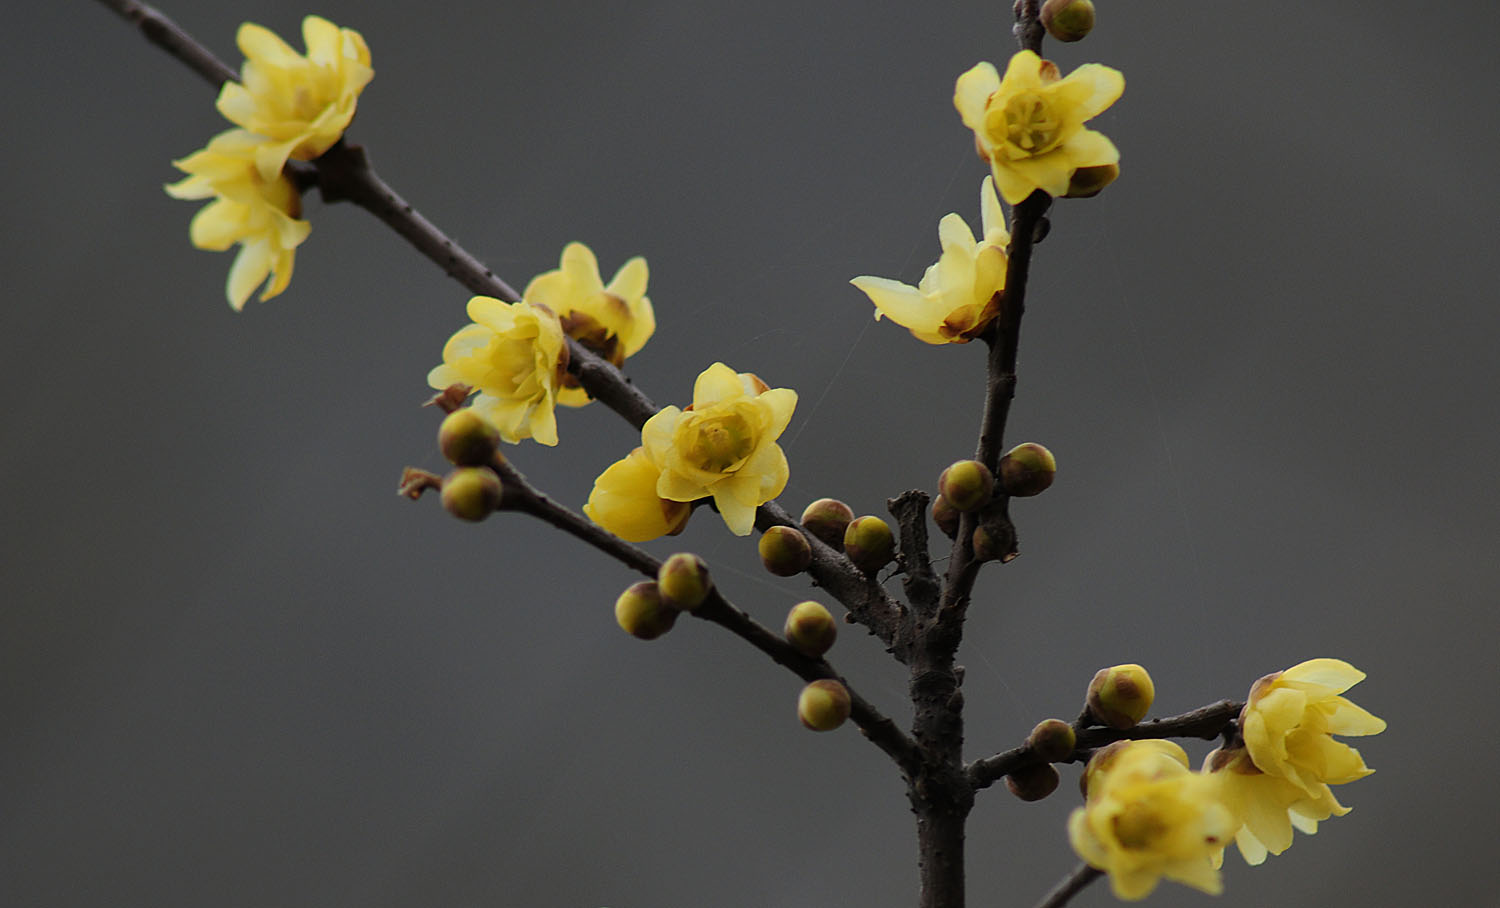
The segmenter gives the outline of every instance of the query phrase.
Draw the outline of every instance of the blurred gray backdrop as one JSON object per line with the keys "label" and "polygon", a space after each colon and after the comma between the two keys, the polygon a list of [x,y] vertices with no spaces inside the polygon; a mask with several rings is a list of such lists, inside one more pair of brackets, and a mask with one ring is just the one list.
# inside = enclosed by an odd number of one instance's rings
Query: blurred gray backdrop
{"label": "blurred gray backdrop", "polygon": [[[0,356],[6,386],[0,600],[0,902],[7,906],[723,908],[915,904],[914,830],[894,768],[852,728],[815,736],[795,721],[796,679],[713,626],[689,620],[652,645],[619,632],[610,605],[632,575],[554,531],[506,514],[474,527],[393,494],[403,465],[441,469],[424,382],[468,295],[361,210],[308,201],[313,230],[286,295],[235,315],[221,290],[231,258],[188,246],[189,205],[162,193],[178,158],[224,127],[207,86],[95,2],[14,3],[0,39],[7,218]],[[1493,5],[1405,4],[1100,3],[1100,27],[1083,44],[1047,47],[1064,69],[1099,60],[1125,72],[1125,97],[1096,122],[1122,148],[1124,177],[1096,200],[1059,202],[1035,263],[1010,440],[1047,443],[1062,464],[1053,490],[1015,506],[1025,557],[981,579],[964,646],[970,756],[1014,746],[1037,719],[1073,715],[1095,668],[1138,660],[1156,677],[1159,715],[1242,694],[1255,677],[1317,655],[1341,656],[1371,674],[1351,695],[1391,724],[1359,746],[1378,774],[1338,792],[1355,810],[1260,869],[1229,857],[1222,906],[1496,904],[1497,480],[1495,88],[1500,17]],[[981,166],[949,100],[960,71],[1011,54],[1008,2],[496,2],[162,2],[165,11],[236,66],[235,27],[255,20],[294,40],[309,10],[363,31],[377,69],[350,134],[400,192],[516,286],[555,264],[566,241],[591,243],[608,275],[631,254],[647,256],[660,329],[629,371],[659,403],[687,401],[697,372],[717,359],[802,395],[784,444],[793,466],[787,508],[833,494],[867,514],[971,452],[981,398],[982,348],[924,346],[872,313],[848,278],[867,273],[915,280],[937,255],[936,221],[951,210],[977,224]],[[986,790],[969,824],[971,905],[1029,906],[1075,862],[1064,833],[1076,771],[1038,805]],[[596,474],[638,441],[626,424],[597,406],[561,414],[561,446],[510,451],[529,477],[565,502],[582,503]],[[809,587],[760,572],[753,550],[705,511],[683,536],[648,548],[701,552],[735,601],[773,627]],[[903,721],[905,674],[867,637],[848,632],[831,657],[866,695]],[[1152,905],[1204,905],[1209,897],[1165,883]],[[1113,904],[1100,884],[1076,904]]]}

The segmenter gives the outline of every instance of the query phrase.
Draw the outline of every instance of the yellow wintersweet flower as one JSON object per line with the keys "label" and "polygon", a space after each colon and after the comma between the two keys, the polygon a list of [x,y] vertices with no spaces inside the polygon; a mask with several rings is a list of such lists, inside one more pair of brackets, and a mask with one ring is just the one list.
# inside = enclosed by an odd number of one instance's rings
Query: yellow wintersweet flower
{"label": "yellow wintersweet flower", "polygon": [[980,63],[958,78],[953,101],[964,123],[974,131],[978,153],[990,162],[997,189],[1008,204],[1016,205],[1038,188],[1055,197],[1066,195],[1073,172],[1080,168],[1114,164],[1119,160],[1118,150],[1106,136],[1083,127],[1083,123],[1109,107],[1123,93],[1124,81],[1120,71],[1098,64],[1085,64],[1062,79],[1056,65],[1025,49],[1011,58],[1003,80],[992,63]]}
{"label": "yellow wintersweet flower", "polygon": [[1108,873],[1114,894],[1123,900],[1139,900],[1152,892],[1162,875],[1212,894],[1221,892],[1220,874],[1212,862],[1234,831],[1236,820],[1219,799],[1219,778],[1189,771],[1186,754],[1177,745],[1162,741],[1131,741],[1111,750],[1108,764],[1090,773],[1086,804],[1071,813],[1068,830],[1072,847],[1086,863]]}
{"label": "yellow wintersweet flower", "polygon": [[[575,241],[566,246],[561,254],[560,268],[537,276],[526,287],[523,299],[550,307],[561,319],[565,333],[618,367],[630,356],[638,352],[655,331],[654,308],[645,293],[648,279],[648,267],[644,258],[637,256],[627,261],[617,272],[607,286],[602,283],[596,258],[588,246]],[[572,376],[566,376],[557,401],[566,406],[580,407],[592,399]]]}
{"label": "yellow wintersweet flower", "polygon": [[215,199],[196,213],[190,225],[190,240],[196,248],[223,251],[237,243],[242,246],[229,272],[225,294],[235,310],[241,310],[254,290],[271,277],[260,298],[265,301],[283,292],[292,277],[295,249],[310,233],[310,223],[296,218],[300,213],[300,195],[290,180],[276,173],[270,180],[262,178],[254,163],[259,138],[241,129],[231,129],[211,138],[208,146],[172,164],[190,176],[164,188],[169,195],[181,199]]}
{"label": "yellow wintersweet flower", "polygon": [[373,77],[370,52],[361,35],[352,29],[340,28],[319,16],[307,16],[301,23],[307,55],[299,54],[267,28],[250,23],[242,24],[235,40],[246,58],[241,71],[241,82],[225,82],[217,101],[218,111],[233,123],[266,138],[256,152],[256,162],[263,178],[269,180],[281,171],[288,157],[309,161],[319,156],[339,140],[355,114],[358,95]]}
{"label": "yellow wintersweet flower", "polygon": [[1008,260],[1006,252],[1010,239],[991,176],[984,179],[980,194],[983,236],[978,243],[964,219],[954,212],[942,217],[938,228],[942,251],[939,261],[928,268],[916,288],[887,278],[867,276],[854,277],[851,283],[867,295],[876,308],[875,319],[885,316],[906,328],[920,340],[930,344],[965,343],[983,331],[998,310],[1000,294],[1004,290]]}
{"label": "yellow wintersweet flower", "polygon": [[515,443],[529,437],[549,447],[558,443],[555,418],[556,395],[568,362],[567,349],[558,319],[549,309],[525,301],[510,303],[478,295],[470,300],[466,311],[473,322],[456,332],[443,347],[443,363],[430,371],[427,382],[439,390],[460,382],[479,391],[472,408],[496,427],[505,441]]}
{"label": "yellow wintersweet flower", "polygon": [[1327,658],[1310,660],[1256,681],[1240,719],[1243,746],[1211,753],[1208,763],[1223,780],[1225,802],[1243,822],[1235,840],[1247,864],[1260,864],[1268,853],[1281,854],[1292,842],[1293,826],[1310,835],[1317,831],[1317,822],[1350,812],[1337,801],[1329,786],[1354,781],[1372,773],[1357,750],[1332,738],[1332,734],[1363,735],[1382,733],[1387,723],[1340,695],[1366,676],[1345,661]]}
{"label": "yellow wintersweet flower", "polygon": [[657,495],[656,489],[661,472],[643,447],[637,447],[625,458],[612,465],[599,476],[583,509],[585,514],[598,525],[628,542],[643,542],[679,532],[691,514],[692,507],[689,503],[666,500]]}

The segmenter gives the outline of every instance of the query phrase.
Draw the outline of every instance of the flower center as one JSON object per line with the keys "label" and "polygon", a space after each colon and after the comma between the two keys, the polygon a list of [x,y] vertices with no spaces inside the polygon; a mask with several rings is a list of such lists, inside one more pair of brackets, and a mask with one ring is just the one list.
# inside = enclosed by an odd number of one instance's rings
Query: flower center
{"label": "flower center", "polygon": [[1005,143],[1011,145],[1024,156],[1037,155],[1051,150],[1058,144],[1062,125],[1042,96],[1035,92],[1023,92],[1007,99],[1001,113],[1003,127]]}
{"label": "flower center", "polygon": [[1148,849],[1166,830],[1166,826],[1159,814],[1151,805],[1137,802],[1127,805],[1112,821],[1115,835],[1122,848],[1134,850]]}
{"label": "flower center", "polygon": [[683,444],[679,447],[697,467],[708,472],[725,473],[738,469],[754,449],[754,430],[743,413],[706,414],[695,419],[696,413],[687,413],[680,430]]}

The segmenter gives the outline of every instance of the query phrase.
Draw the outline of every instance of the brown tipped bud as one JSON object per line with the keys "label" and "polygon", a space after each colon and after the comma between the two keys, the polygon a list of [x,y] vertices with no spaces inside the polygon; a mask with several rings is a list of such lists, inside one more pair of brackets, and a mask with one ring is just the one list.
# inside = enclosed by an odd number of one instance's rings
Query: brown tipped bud
{"label": "brown tipped bud", "polygon": [[1026,745],[1040,758],[1049,762],[1057,762],[1065,760],[1073,754],[1076,746],[1076,733],[1071,724],[1060,719],[1050,718],[1037,724],[1026,739]]}
{"label": "brown tipped bud", "polygon": [[1087,705],[1090,715],[1104,725],[1123,730],[1132,728],[1145,718],[1154,700],[1154,685],[1147,671],[1139,664],[1124,664],[1100,670],[1088,686]]}
{"label": "brown tipped bud", "polygon": [[1061,42],[1075,42],[1087,36],[1094,26],[1095,20],[1095,8],[1091,0],[1046,0],[1040,11],[1040,21],[1049,34],[1055,39]]}
{"label": "brown tipped bud", "polygon": [[967,512],[979,508],[990,501],[995,483],[993,474],[984,464],[974,460],[965,460],[954,463],[944,470],[939,478],[939,493],[956,511]]}
{"label": "brown tipped bud", "polygon": [[798,700],[798,717],[806,728],[816,731],[829,731],[837,728],[849,718],[851,707],[849,692],[841,682],[829,679],[822,679],[809,683],[802,691]]}
{"label": "brown tipped bud", "polygon": [[790,609],[784,628],[784,634],[789,643],[800,652],[812,658],[819,658],[831,648],[837,636],[837,624],[827,608],[815,601],[804,601]]}
{"label": "brown tipped bud", "polygon": [[1118,163],[1078,168],[1071,177],[1068,189],[1064,198],[1086,198],[1095,196],[1118,178],[1120,171]]}
{"label": "brown tipped bud", "polygon": [[842,546],[846,528],[853,519],[852,509],[846,504],[835,499],[823,498],[809,504],[801,516],[801,523],[817,538],[836,550]]}
{"label": "brown tipped bud", "polygon": [[971,538],[971,543],[975,560],[988,561],[996,560],[1007,563],[1017,557],[1015,531],[1008,523],[995,521],[982,524],[976,528]]}
{"label": "brown tipped bud", "polygon": [[1123,749],[1130,745],[1132,741],[1116,741],[1096,750],[1089,759],[1079,779],[1080,792],[1087,800],[1089,791],[1095,780],[1108,771],[1115,760]]}
{"label": "brown tipped bud", "polygon": [[620,627],[633,636],[645,640],[652,640],[666,633],[675,623],[679,612],[664,601],[657,583],[653,581],[642,581],[631,586],[618,597],[615,606],[615,616]]}
{"label": "brown tipped bud", "polygon": [[702,604],[709,594],[713,586],[706,563],[699,556],[689,553],[678,553],[669,557],[662,565],[658,573],[658,585],[660,593],[669,606],[682,610],[692,611]]}
{"label": "brown tipped bud", "polygon": [[1040,801],[1056,791],[1060,781],[1060,774],[1049,762],[1025,768],[1005,776],[1006,786],[1014,796],[1024,801]]}
{"label": "brown tipped bud", "polygon": [[1051,485],[1056,471],[1056,462],[1051,452],[1040,444],[1026,443],[1014,448],[1001,459],[999,466],[999,484],[1005,494],[1015,497],[1027,497],[1039,494]]}
{"label": "brown tipped bud", "polygon": [[438,439],[440,450],[449,461],[458,466],[479,466],[488,463],[496,452],[500,439],[499,431],[471,408],[463,408],[452,412],[444,418],[439,429]]}
{"label": "brown tipped bud", "polygon": [[441,498],[444,508],[455,517],[470,521],[481,521],[501,506],[503,497],[502,485],[494,471],[486,467],[461,467],[449,473],[442,481]]}
{"label": "brown tipped bud", "polygon": [[894,558],[895,552],[894,536],[888,524],[879,517],[868,515],[852,520],[844,531],[843,545],[846,553],[853,563],[867,573],[874,573]]}
{"label": "brown tipped bud", "polygon": [[942,533],[951,539],[955,538],[958,532],[961,515],[943,496],[939,495],[932,503],[932,518]]}
{"label": "brown tipped bud", "polygon": [[758,544],[758,551],[764,567],[773,574],[784,577],[793,576],[807,569],[811,562],[812,556],[810,544],[801,531],[788,526],[773,526],[764,533]]}

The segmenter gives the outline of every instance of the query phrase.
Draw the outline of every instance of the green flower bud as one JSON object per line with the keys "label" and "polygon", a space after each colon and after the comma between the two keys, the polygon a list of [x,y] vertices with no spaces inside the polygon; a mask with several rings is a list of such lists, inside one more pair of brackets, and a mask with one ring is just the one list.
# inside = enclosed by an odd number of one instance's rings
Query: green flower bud
{"label": "green flower bud", "polygon": [[810,683],[802,690],[798,700],[798,717],[806,728],[816,731],[829,731],[837,728],[847,720],[851,711],[851,703],[848,691],[838,680],[821,679]]}
{"label": "green flower bud", "polygon": [[854,564],[867,573],[874,573],[894,558],[895,552],[894,534],[888,524],[879,517],[868,515],[852,520],[846,528],[843,539],[845,552]]}
{"label": "green flower bud", "polygon": [[1096,195],[1118,178],[1120,171],[1118,163],[1077,168],[1071,177],[1068,189],[1064,198],[1088,198]]}
{"label": "green flower bud", "polygon": [[846,528],[853,519],[852,509],[846,504],[835,499],[823,498],[809,504],[801,516],[801,523],[817,538],[836,550],[842,546]]}
{"label": "green flower bud", "polygon": [[813,559],[810,544],[801,531],[788,526],[772,526],[764,533],[758,543],[758,551],[764,567],[773,574],[784,577],[793,576],[807,569]]}
{"label": "green flower bud", "polygon": [[486,467],[459,467],[443,478],[441,488],[441,500],[445,509],[454,516],[469,521],[481,521],[501,506],[503,497],[502,485],[494,471]]}
{"label": "green flower bud", "polygon": [[933,502],[931,511],[933,520],[940,530],[951,539],[955,538],[958,532],[961,517],[960,512],[956,509],[940,494]]}
{"label": "green flower bud", "polygon": [[1089,34],[1095,23],[1095,8],[1091,0],[1046,0],[1040,11],[1040,21],[1049,34],[1055,39],[1062,42],[1076,42]]}
{"label": "green flower bud", "polygon": [[955,510],[962,512],[972,511],[989,502],[994,489],[995,481],[992,472],[982,463],[972,460],[965,460],[954,463],[944,470],[940,476],[938,485],[941,498],[946,500]]}
{"label": "green flower bud", "polygon": [[669,557],[662,565],[658,573],[658,585],[660,593],[671,607],[688,611],[694,610],[706,599],[713,587],[706,563],[697,555],[689,553],[678,553]]}
{"label": "green flower bud", "polygon": [[999,466],[999,483],[1005,494],[1015,497],[1027,497],[1039,494],[1051,485],[1056,471],[1056,462],[1051,452],[1040,444],[1026,443],[1014,448],[1001,459]]}
{"label": "green flower bud", "polygon": [[1147,671],[1139,664],[1124,664],[1100,670],[1091,681],[1087,693],[1087,705],[1090,715],[1104,725],[1123,730],[1132,728],[1145,718],[1154,700],[1154,685]]}
{"label": "green flower bud", "polygon": [[664,601],[657,583],[653,581],[642,581],[631,586],[618,597],[615,606],[615,617],[621,628],[635,637],[645,640],[652,640],[666,633],[675,623],[679,612]]}
{"label": "green flower bud", "polygon": [[449,413],[441,423],[438,436],[440,450],[449,461],[458,466],[480,466],[488,463],[495,454],[500,440],[499,431],[471,408],[462,408]]}
{"label": "green flower bud", "polygon": [[1049,762],[1057,762],[1065,760],[1073,754],[1076,746],[1076,733],[1071,724],[1060,719],[1050,718],[1037,724],[1026,739],[1026,745],[1040,758]]}
{"label": "green flower bud", "polygon": [[837,624],[827,608],[815,601],[804,601],[793,607],[789,612],[784,629],[785,636],[789,643],[800,652],[812,658],[819,658],[831,648],[837,636]]}
{"label": "green flower bud", "polygon": [[1049,763],[1042,763],[1019,770],[1005,777],[1006,786],[1014,796],[1024,801],[1040,801],[1056,791],[1060,781],[1060,773]]}
{"label": "green flower bud", "polygon": [[999,560],[1003,563],[1008,563],[1017,557],[1015,531],[1005,523],[991,522],[977,526],[971,538],[971,543],[975,559],[979,561]]}

